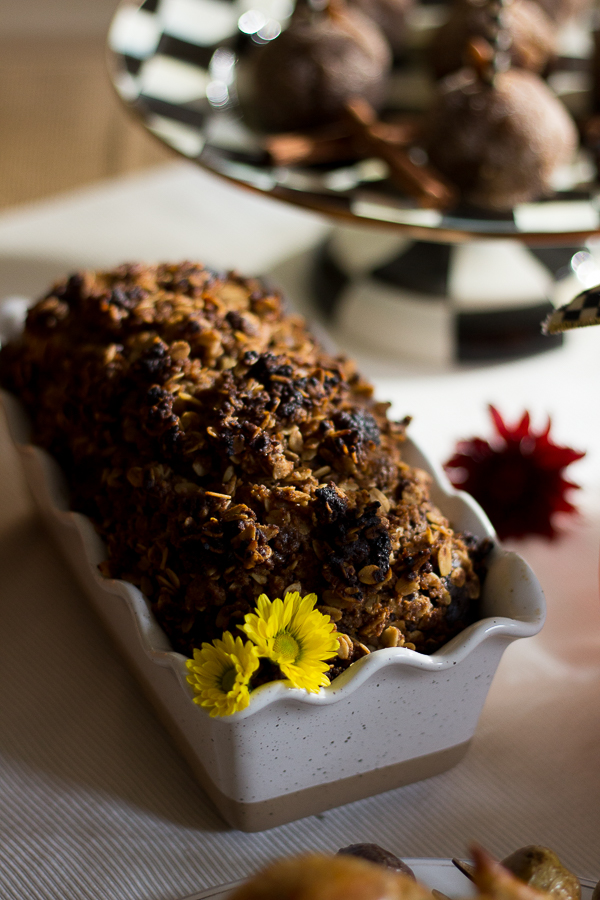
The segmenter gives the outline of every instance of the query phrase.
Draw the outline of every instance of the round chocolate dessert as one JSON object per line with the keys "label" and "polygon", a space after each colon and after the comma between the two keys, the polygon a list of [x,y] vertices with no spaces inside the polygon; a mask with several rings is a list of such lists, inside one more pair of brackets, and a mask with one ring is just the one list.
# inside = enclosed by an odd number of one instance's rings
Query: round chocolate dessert
{"label": "round chocolate dessert", "polygon": [[176,650],[186,653],[239,626],[264,592],[271,600],[294,591],[317,594],[320,610],[334,621],[341,641],[334,673],[377,648],[399,646],[432,652],[476,617],[483,549],[472,536],[456,534],[430,497],[430,476],[402,460],[407,420],[394,423],[347,359],[330,356],[318,345],[300,318],[284,314],[281,297],[254,280],[216,274],[198,264],[152,266],[129,265],[104,273],[85,272],[59,283],[29,311],[24,337],[0,350],[1,383],[20,396],[32,416],[35,440],[59,460],[68,478],[74,507],[91,517],[110,554],[101,568],[105,575],[128,580],[141,588]]}
{"label": "round chocolate dessert", "polygon": [[470,69],[463,69],[441,81],[437,99],[428,115],[426,127],[426,148],[433,165],[459,188],[465,202],[485,209],[508,210],[518,203],[528,201],[547,193],[551,187],[551,176],[558,166],[568,163],[577,145],[577,133],[574,123],[566,109],[539,77],[530,72],[515,69],[496,74],[490,84]]}
{"label": "round chocolate dessert", "polygon": [[[555,42],[555,27],[539,5],[533,0],[514,0],[502,10],[502,42],[513,66],[537,72],[541,72],[554,52]],[[487,37],[489,30],[489,3],[485,0],[455,0],[448,20],[438,31],[431,45],[430,57],[432,66],[437,77],[442,77],[458,70],[467,62],[465,58],[467,47],[471,38],[481,35]]]}
{"label": "round chocolate dessert", "polygon": [[386,93],[387,79],[391,66],[391,52],[388,44],[376,23],[358,10],[348,8],[338,0],[332,0],[325,10],[316,11],[306,4],[298,5],[287,29],[279,36],[250,54],[240,69],[240,95],[245,114],[251,123],[267,131],[280,132],[299,130],[330,123],[344,114],[344,104],[352,98],[361,97],[377,108],[383,103]]}
{"label": "round chocolate dessert", "polygon": [[400,859],[394,854],[377,844],[371,843],[357,843],[340,849],[336,855],[340,856],[351,856],[369,861],[378,865],[382,866],[395,872],[399,872],[415,880],[415,876],[413,871],[404,861]]}
{"label": "round chocolate dessert", "polygon": [[407,27],[406,17],[409,9],[413,6],[414,0],[349,0],[349,6],[358,9],[374,21],[380,28],[388,42],[395,56],[400,56],[406,47]]}

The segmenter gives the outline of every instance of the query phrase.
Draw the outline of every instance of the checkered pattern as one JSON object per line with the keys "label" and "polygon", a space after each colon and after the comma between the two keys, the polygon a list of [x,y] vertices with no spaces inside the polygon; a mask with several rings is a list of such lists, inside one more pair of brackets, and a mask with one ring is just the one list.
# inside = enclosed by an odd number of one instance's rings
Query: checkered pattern
{"label": "checkered pattern", "polygon": [[377,234],[336,230],[316,259],[312,286],[316,303],[323,314],[340,332],[360,345],[367,344],[392,356],[400,354],[425,360],[440,359],[449,363],[512,358],[544,352],[560,345],[563,339],[562,334],[542,335],[540,324],[554,309],[548,296],[552,283],[571,272],[570,261],[582,249],[577,247],[532,249],[512,242],[491,242],[456,245],[408,241],[392,234],[384,239]]}
{"label": "checkered pattern", "polygon": [[545,334],[557,334],[575,328],[591,325],[600,324],[600,284],[579,294],[571,302],[556,310],[543,322],[543,330]]}
{"label": "checkered pattern", "polygon": [[[308,169],[272,166],[256,135],[244,123],[237,105],[235,77],[223,92],[214,51],[226,50],[239,59],[244,56],[253,40],[237,28],[238,19],[248,7],[244,0],[147,0],[139,6],[123,4],[115,15],[108,43],[114,53],[113,81],[124,102],[140,116],[147,128],[175,150],[220,174],[296,203],[303,194],[324,213],[354,215],[357,221],[391,221],[404,226],[424,223],[434,232],[439,229],[504,236],[541,233],[590,232],[600,229],[600,218],[592,194],[588,190],[564,191],[501,215],[480,213],[467,209],[440,214],[414,209],[387,180],[365,178],[364,166],[342,163]],[[400,65],[392,72],[388,113],[414,111],[404,103],[415,95],[414,84],[430,83],[418,60]],[[570,70],[578,60],[565,60],[565,67]],[[269,8],[269,0],[263,0],[261,7]],[[220,102],[220,89],[226,100]]]}

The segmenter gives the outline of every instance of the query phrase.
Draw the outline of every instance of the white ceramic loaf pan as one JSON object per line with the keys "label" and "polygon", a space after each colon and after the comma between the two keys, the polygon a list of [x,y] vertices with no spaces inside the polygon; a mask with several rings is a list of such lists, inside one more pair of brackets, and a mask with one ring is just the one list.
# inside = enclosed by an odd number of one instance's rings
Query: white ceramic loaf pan
{"label": "white ceramic loaf pan", "polygon": [[[482,595],[481,618],[430,657],[402,647],[379,650],[360,660],[316,696],[275,683],[254,691],[248,708],[224,719],[213,718],[193,702],[183,655],[172,651],[143,594],[130,583],[103,578],[97,568],[106,553],[89,519],[68,510],[67,491],[58,465],[42,450],[30,445],[28,421],[19,403],[5,392],[1,396],[12,436],[20,454],[29,486],[44,519],[86,593],[184,753],[200,783],[229,824],[246,831],[261,830],[440,773],[458,762],[467,750],[490,685],[505,647],[516,639],[533,635],[541,629],[545,614],[544,596],[535,575],[520,557],[495,545]],[[456,529],[493,537],[493,530],[484,513],[468,495],[455,491],[442,472],[409,439],[405,453],[406,461],[430,471],[434,479],[433,498]]]}

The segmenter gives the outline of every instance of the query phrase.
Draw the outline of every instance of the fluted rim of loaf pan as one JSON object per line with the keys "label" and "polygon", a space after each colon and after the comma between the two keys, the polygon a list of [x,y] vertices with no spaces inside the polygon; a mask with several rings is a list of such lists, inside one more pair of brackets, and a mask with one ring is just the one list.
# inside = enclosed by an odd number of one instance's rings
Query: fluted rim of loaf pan
{"label": "fluted rim of loaf pan", "polygon": [[[461,662],[485,641],[496,638],[510,642],[514,639],[533,636],[540,631],[545,619],[545,599],[537,578],[526,562],[517,553],[500,548],[488,517],[470,495],[454,489],[440,466],[430,460],[412,439],[408,438],[405,445],[404,459],[411,464],[427,470],[433,478],[432,499],[458,530],[468,530],[480,537],[490,537],[494,542],[482,596],[483,617],[469,626],[430,656],[405,648],[380,649],[354,663],[329,686],[314,694],[276,682],[264,685],[252,693],[249,706],[222,721],[234,722],[249,717],[265,707],[283,700],[316,706],[329,705],[348,697],[364,683],[390,666],[402,666],[434,673],[450,670]],[[154,617],[149,602],[139,589],[126,581],[105,578],[98,570],[98,565],[106,556],[105,548],[91,521],[80,513],[69,510],[66,480],[56,461],[44,450],[29,443],[30,427],[28,417],[19,401],[5,390],[0,392],[12,439],[26,464],[29,486],[37,502],[56,523],[76,528],[84,548],[88,564],[86,568],[88,585],[99,587],[108,594],[120,596],[127,604],[135,620],[138,636],[146,655],[158,666],[170,667],[191,699],[194,693],[187,681],[186,656],[171,649],[167,636]],[[196,705],[199,715],[209,714]]]}

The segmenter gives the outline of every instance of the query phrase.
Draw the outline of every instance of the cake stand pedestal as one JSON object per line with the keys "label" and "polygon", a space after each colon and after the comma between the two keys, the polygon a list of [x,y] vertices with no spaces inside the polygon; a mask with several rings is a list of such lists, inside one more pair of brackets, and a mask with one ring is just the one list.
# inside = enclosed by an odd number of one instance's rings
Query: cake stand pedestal
{"label": "cake stand pedestal", "polygon": [[591,254],[580,246],[531,248],[516,240],[485,239],[453,244],[418,241],[362,229],[335,227],[329,240],[316,250],[311,281],[311,293],[320,312],[339,332],[382,353],[438,363],[495,361],[540,353],[562,345],[562,335],[543,336],[539,325],[552,310],[558,284],[575,294],[582,288],[576,270],[586,263],[588,270],[596,265]]}

